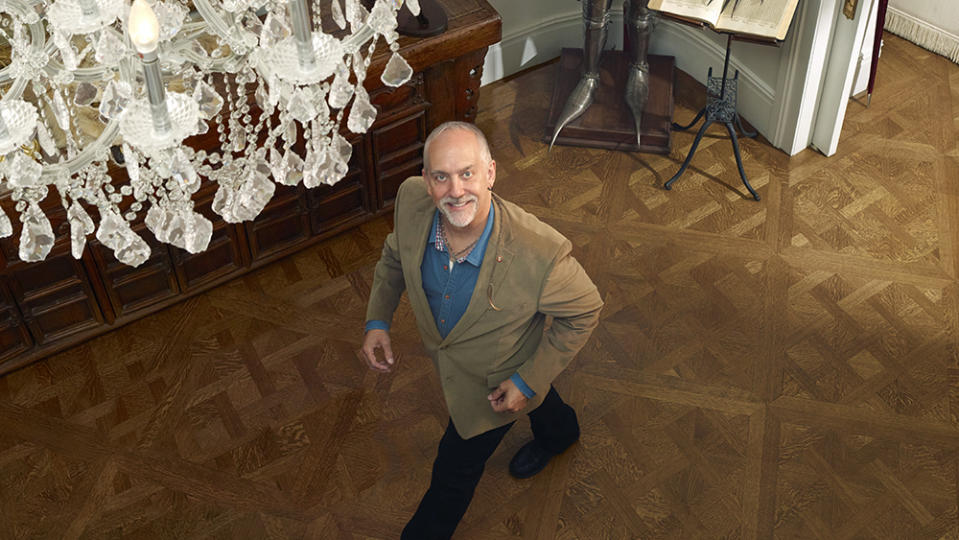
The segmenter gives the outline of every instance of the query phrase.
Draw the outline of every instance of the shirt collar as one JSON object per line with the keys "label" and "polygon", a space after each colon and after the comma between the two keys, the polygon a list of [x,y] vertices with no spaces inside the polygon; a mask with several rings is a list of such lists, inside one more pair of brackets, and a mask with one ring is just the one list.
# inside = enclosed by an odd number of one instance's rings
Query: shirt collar
{"label": "shirt collar", "polygon": [[[490,204],[490,209],[484,230],[480,237],[477,241],[476,246],[463,262],[467,262],[478,267],[481,265],[492,229],[495,212],[495,209],[491,199]],[[434,245],[435,249],[442,252],[447,252],[447,248],[439,230],[440,211],[437,209],[434,213],[433,223],[430,231],[428,244]]]}
{"label": "shirt collar", "polygon": [[488,240],[491,234],[495,211],[491,200],[490,203],[490,209],[484,230],[477,242],[476,246],[468,256],[465,261],[470,263],[477,267],[481,266],[487,246]]}

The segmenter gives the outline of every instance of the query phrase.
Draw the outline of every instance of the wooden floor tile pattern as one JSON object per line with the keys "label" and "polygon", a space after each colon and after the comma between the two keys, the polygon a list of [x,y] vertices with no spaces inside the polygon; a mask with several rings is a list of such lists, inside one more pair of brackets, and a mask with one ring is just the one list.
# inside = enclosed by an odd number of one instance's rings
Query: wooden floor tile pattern
{"label": "wooden floor tile pattern", "polygon": [[[505,472],[509,458],[530,435],[521,421],[490,461],[457,539],[794,538],[959,538],[959,66],[887,34],[873,103],[850,102],[839,151],[829,159],[808,149],[791,159],[761,139],[741,141],[746,169],[763,202],[747,199],[724,134],[706,136],[688,173],[667,193],[660,185],[676,171],[694,136],[678,132],[668,157],[566,147],[547,152],[543,129],[555,65],[545,66],[483,89],[478,122],[487,133],[499,167],[496,190],[566,233],[606,300],[601,325],[557,388],[578,411],[583,430],[581,441],[534,479],[515,481]],[[408,303],[401,304],[392,335],[400,369],[389,376],[369,372],[356,357],[373,268],[390,222],[383,218],[139,322],[0,379],[0,536],[7,538],[396,538],[429,481],[430,464],[446,421],[441,392],[419,342]],[[678,74],[675,120],[687,122],[704,102],[702,87]]]}

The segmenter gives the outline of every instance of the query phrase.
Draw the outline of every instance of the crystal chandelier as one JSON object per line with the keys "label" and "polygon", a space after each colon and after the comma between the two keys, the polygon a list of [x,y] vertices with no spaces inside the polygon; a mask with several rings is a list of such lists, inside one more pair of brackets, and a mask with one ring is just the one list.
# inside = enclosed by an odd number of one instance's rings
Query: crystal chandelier
{"label": "crystal chandelier", "polygon": [[[0,0],[0,33],[6,38],[9,61],[0,71],[0,192],[11,195],[22,224],[18,256],[27,263],[45,259],[55,241],[51,225],[39,204],[54,186],[69,221],[73,257],[79,258],[91,233],[123,263],[135,267],[149,258],[150,247],[130,226],[144,210],[144,223],[158,240],[195,253],[207,249],[213,224],[193,208],[192,197],[204,179],[218,183],[212,209],[229,223],[253,220],[272,197],[276,183],[310,187],[338,182],[347,173],[352,147],[340,133],[344,118],[350,132],[365,133],[377,115],[363,84],[376,46],[381,37],[393,53],[380,79],[393,88],[408,82],[413,70],[398,53],[397,13],[404,0],[322,0],[311,7],[303,0],[134,0],[131,6],[124,0]],[[183,142],[187,137],[217,130],[220,144],[216,151],[195,150]],[[10,218],[0,208],[0,238],[13,234]],[[126,179],[110,179],[109,169],[125,168]],[[419,0],[405,0],[412,15],[419,13]],[[305,141],[305,152],[291,148],[297,140]],[[257,108],[251,109],[248,90],[252,90]],[[97,225],[87,210],[96,208]]]}

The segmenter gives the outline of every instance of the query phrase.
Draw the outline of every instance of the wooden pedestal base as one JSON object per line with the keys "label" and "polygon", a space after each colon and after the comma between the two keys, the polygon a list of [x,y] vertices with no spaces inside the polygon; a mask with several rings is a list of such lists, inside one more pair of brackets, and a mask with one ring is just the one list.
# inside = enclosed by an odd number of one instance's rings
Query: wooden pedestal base
{"label": "wooden pedestal base", "polygon": [[438,35],[448,29],[448,17],[443,7],[438,4],[436,0],[420,0],[420,14],[414,18],[405,2],[398,13],[398,26],[397,30],[400,35],[416,37],[429,37]]}
{"label": "wooden pedestal base", "polygon": [[[623,97],[627,75],[627,56],[621,51],[604,51],[601,62],[600,79],[601,84],[596,93],[593,104],[583,115],[567,125],[556,139],[556,144],[591,147],[622,151],[634,151],[664,154],[670,153],[671,125],[673,106],[674,56],[649,55],[650,77],[649,97],[642,121],[641,146],[635,144],[635,131],[632,114]],[[552,95],[545,135],[547,143],[551,139],[554,127],[569,95],[581,77],[582,49],[563,49],[558,68],[557,81]]]}

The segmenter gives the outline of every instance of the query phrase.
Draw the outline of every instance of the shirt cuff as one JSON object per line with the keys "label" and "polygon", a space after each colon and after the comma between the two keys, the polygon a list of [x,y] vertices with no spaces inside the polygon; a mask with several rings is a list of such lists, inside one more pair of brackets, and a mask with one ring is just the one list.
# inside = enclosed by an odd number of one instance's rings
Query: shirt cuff
{"label": "shirt cuff", "polygon": [[518,373],[514,373],[510,378],[510,379],[514,384],[521,392],[528,399],[533,397],[537,394],[526,384]]}
{"label": "shirt cuff", "polygon": [[390,331],[390,325],[388,322],[381,320],[371,320],[366,322],[364,332],[367,332],[373,329],[377,329],[386,331]]}

